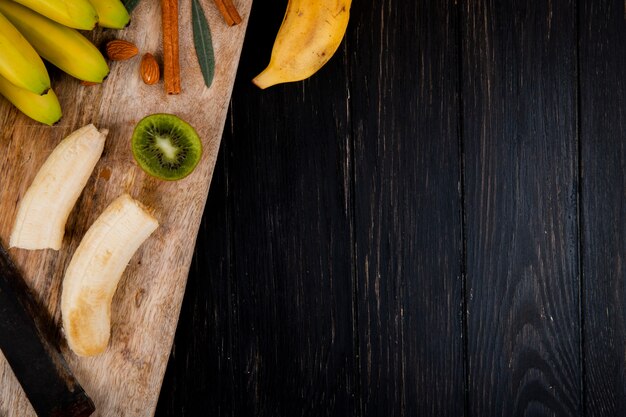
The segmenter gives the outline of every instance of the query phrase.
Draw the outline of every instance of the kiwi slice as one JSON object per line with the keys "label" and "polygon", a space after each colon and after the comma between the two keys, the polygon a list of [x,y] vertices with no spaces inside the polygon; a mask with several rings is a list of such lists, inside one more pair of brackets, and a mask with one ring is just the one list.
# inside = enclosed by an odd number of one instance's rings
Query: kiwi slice
{"label": "kiwi slice", "polygon": [[133,156],[141,168],[147,173],[159,179],[171,181],[182,179],[191,173],[197,165],[201,158],[202,148],[201,140],[193,127],[175,115],[167,114],[153,114],[142,119],[135,128],[131,142]]}

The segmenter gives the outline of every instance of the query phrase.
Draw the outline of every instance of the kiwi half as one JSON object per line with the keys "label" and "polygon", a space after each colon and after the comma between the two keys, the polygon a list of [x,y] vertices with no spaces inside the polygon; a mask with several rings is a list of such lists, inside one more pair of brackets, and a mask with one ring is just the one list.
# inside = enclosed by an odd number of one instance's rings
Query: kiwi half
{"label": "kiwi half", "polygon": [[182,179],[191,173],[200,161],[202,152],[202,143],[194,128],[177,116],[170,114],[153,114],[142,119],[135,128],[131,142],[133,156],[141,168],[148,174],[160,179],[171,181]]}

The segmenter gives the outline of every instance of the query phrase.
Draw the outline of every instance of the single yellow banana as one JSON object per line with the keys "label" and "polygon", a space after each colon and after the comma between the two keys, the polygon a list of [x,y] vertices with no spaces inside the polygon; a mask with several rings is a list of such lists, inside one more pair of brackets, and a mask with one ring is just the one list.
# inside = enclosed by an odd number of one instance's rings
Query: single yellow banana
{"label": "single yellow banana", "polygon": [[75,252],[65,273],[62,292],[61,307],[63,326],[69,347],[79,356],[92,356],[103,352],[107,347],[110,336],[111,303],[119,281],[132,256],[141,245],[158,227],[158,221],[127,194],[123,194],[109,205],[88,230]]}
{"label": "single yellow banana", "polygon": [[50,87],[50,79],[45,66],[38,54],[18,30],[5,16],[0,13],[0,75],[18,87],[28,90],[36,94],[44,94]]}
{"label": "single yellow banana", "polygon": [[91,175],[94,168],[102,153],[107,133],[106,129],[99,131],[94,125],[90,124],[75,131],[59,143],[43,164],[26,192],[20,201],[9,243],[11,247],[15,247],[32,250],[41,249],[49,249],[60,250],[68,217]]}
{"label": "single yellow banana", "polygon": [[76,30],[57,23],[11,0],[0,0],[0,10],[22,34],[39,54],[39,55],[65,72],[81,80],[99,83],[108,75],[109,69],[105,59],[97,48],[86,38]]}
{"label": "single yellow banana", "polygon": [[269,65],[266,69],[252,81],[262,89],[281,83],[303,80],[309,77],[319,70],[334,54],[342,41],[348,24],[351,0],[289,0],[285,15],[274,44]]}
{"label": "single yellow banana", "polygon": [[60,104],[53,90],[49,89],[46,94],[42,95],[17,87],[0,75],[0,94],[19,109],[23,113],[34,120],[48,125],[52,125],[59,121],[62,115]]}
{"label": "single yellow banana", "polygon": [[128,25],[130,21],[130,17],[128,11],[120,0],[89,0],[97,12],[98,16],[98,25],[105,28],[122,29]]}
{"label": "single yellow banana", "polygon": [[85,30],[90,30],[94,28],[97,22],[98,16],[94,8],[88,0],[13,0],[51,19],[68,27]]}

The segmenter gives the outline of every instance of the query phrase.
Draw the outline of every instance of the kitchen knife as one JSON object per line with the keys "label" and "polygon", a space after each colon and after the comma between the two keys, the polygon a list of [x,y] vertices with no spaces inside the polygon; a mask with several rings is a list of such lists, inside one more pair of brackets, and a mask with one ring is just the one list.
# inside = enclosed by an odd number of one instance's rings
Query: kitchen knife
{"label": "kitchen knife", "polygon": [[0,349],[3,353],[38,416],[43,417],[88,417],[95,411],[94,404],[73,376],[60,352],[51,344],[42,329],[41,309],[38,308],[32,295],[4,248],[0,244]]}

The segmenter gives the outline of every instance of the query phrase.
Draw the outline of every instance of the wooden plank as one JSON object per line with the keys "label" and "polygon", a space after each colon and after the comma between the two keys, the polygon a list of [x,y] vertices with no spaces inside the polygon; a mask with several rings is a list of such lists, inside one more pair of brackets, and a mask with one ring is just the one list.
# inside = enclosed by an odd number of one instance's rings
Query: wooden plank
{"label": "wooden plank", "polygon": [[477,0],[463,3],[463,79],[462,83],[468,298],[468,407],[475,416],[517,416],[530,415],[579,416],[581,411],[581,387],[578,260],[577,252],[576,33],[576,10],[574,1],[535,1],[499,2],[491,0]]}
{"label": "wooden plank", "polygon": [[[205,215],[207,226],[216,224],[213,216],[229,225],[210,227],[210,236],[201,241],[190,283],[198,282],[196,295],[189,295],[190,306],[184,308],[168,379],[175,392],[162,399],[159,415],[177,416],[353,416],[356,408],[356,374],[350,232],[350,174],[345,51],[343,47],[326,67],[307,81],[260,90],[249,81],[266,65],[287,1],[255,3],[232,101],[231,115],[223,139],[224,169],[219,178],[227,205],[209,206]],[[229,266],[213,251],[218,242],[230,242]]]}
{"label": "wooden plank", "polygon": [[[10,251],[26,279],[58,324],[61,279],[72,253],[89,226],[107,204],[125,190],[153,209],[162,226],[132,260],[120,284],[113,302],[111,344],[103,355],[91,359],[78,358],[69,351],[59,335],[59,341],[73,371],[98,408],[95,416],[149,416],[153,414],[173,338],[195,241],[218,149],[249,12],[251,0],[238,0],[237,5],[245,19],[240,26],[229,28],[210,1],[202,2],[212,28],[216,57],[216,75],[211,89],[205,88],[192,45],[190,1],[180,3],[182,87],[181,96],[167,96],[161,85],[149,87],[142,83],[138,74],[139,56],[131,61],[112,63],[111,74],[102,86],[84,88],[76,81],[56,73],[53,82],[65,113],[61,125],[51,128],[40,126],[20,115],[4,101],[0,102],[0,242],[7,245],[17,203],[42,163],[56,144],[69,132],[89,122],[111,130],[103,156],[69,220],[64,245],[61,251]],[[166,183],[146,176],[133,162],[128,144],[134,125],[142,116],[156,112],[176,113],[191,123],[203,139],[205,150],[201,164],[191,176],[180,182]],[[160,58],[160,6],[154,2],[141,2],[134,13],[132,26],[122,32],[100,31],[95,35],[98,45],[114,35],[134,42],[142,52],[150,51]],[[2,360],[0,366],[0,415],[26,417],[34,415],[7,364]]]}
{"label": "wooden plank", "polygon": [[[243,392],[237,392],[233,383],[234,371],[239,365],[236,361],[235,341],[238,336],[233,325],[236,321],[238,307],[233,296],[237,294],[232,275],[231,230],[230,212],[228,208],[229,192],[227,188],[225,147],[221,146],[206,206],[197,241],[175,339],[155,415],[178,417],[205,415],[226,415],[236,417],[233,410]],[[225,133],[225,138],[230,138],[229,133]]]}
{"label": "wooden plank", "polygon": [[623,42],[626,36],[624,1],[593,1],[583,0],[580,9],[580,142],[582,169],[581,206],[584,322],[585,400],[586,415],[591,417],[623,415],[626,405],[626,360],[624,356],[624,347],[626,340],[626,271],[623,266],[626,260],[626,204],[626,87],[624,80],[624,69],[626,65],[626,52]]}
{"label": "wooden plank", "polygon": [[462,250],[460,183],[458,72],[458,22],[453,1],[401,1],[377,0],[365,7],[353,7],[352,26],[348,38],[351,110],[354,136],[355,184],[354,198],[356,267],[358,290],[359,369],[362,390],[361,413],[368,416],[464,415],[461,258]]}

